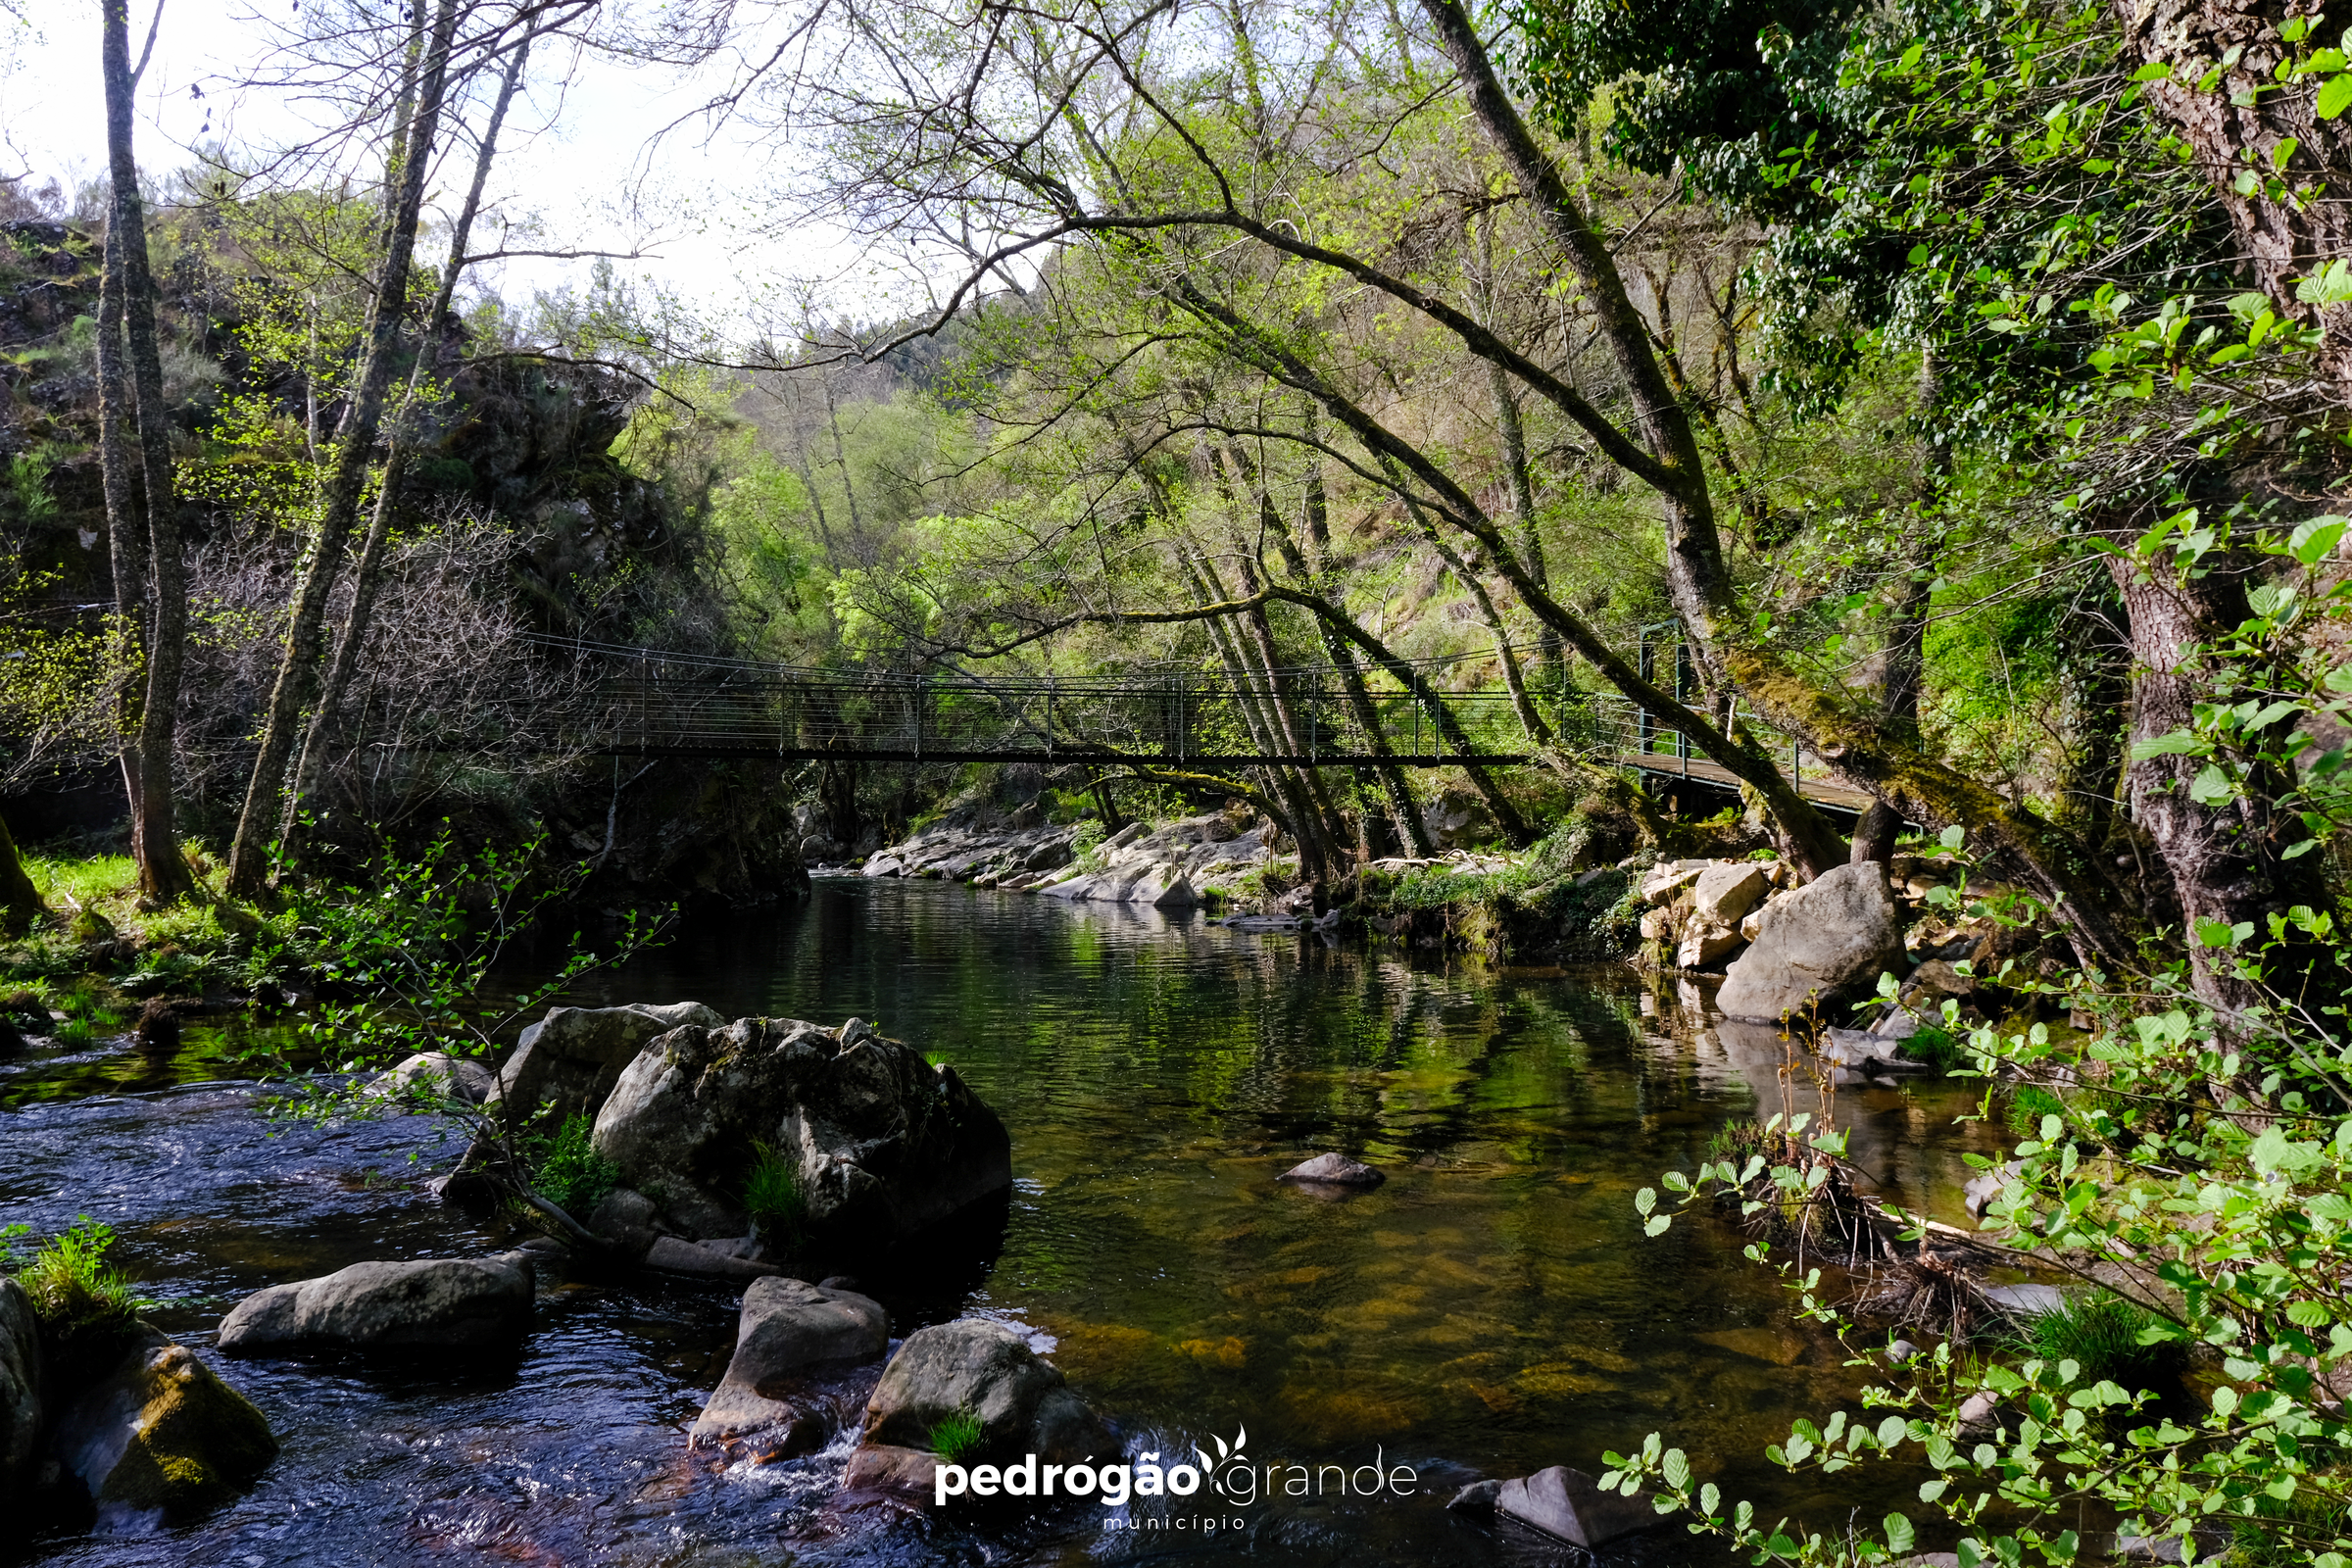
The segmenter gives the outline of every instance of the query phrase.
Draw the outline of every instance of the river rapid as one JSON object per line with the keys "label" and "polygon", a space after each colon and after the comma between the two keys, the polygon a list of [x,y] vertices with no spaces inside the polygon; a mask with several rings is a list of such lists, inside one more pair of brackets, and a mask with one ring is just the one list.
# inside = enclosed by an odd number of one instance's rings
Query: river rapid
{"label": "river rapid", "polygon": [[[892,1312],[894,1334],[965,1313],[1017,1323],[1122,1430],[1129,1451],[1178,1460],[1243,1434],[1253,1461],[1312,1467],[1324,1494],[1075,1505],[987,1533],[826,1507],[845,1453],[754,1467],[688,1452],[683,1434],[730,1355],[738,1294],[698,1281],[544,1285],[536,1327],[515,1363],[476,1369],[214,1360],[270,1416],[284,1452],[250,1494],[204,1520],[161,1536],[32,1539],[0,1520],[0,1557],[56,1565],[666,1564],[1137,1563],[1166,1558],[1273,1565],[1475,1565],[1562,1561],[1555,1545],[1443,1507],[1463,1481],[1600,1460],[1661,1430],[1731,1494],[1832,1531],[1909,1501],[1901,1477],[1790,1481],[1761,1457],[1792,1416],[1853,1406],[1858,1375],[1719,1219],[1689,1219],[1646,1239],[1632,1195],[1667,1169],[1692,1170],[1718,1128],[1780,1096],[1772,1069],[1733,1065],[1685,1002],[1625,972],[1511,968],[1422,950],[1234,932],[1200,920],[934,882],[821,880],[806,902],[689,920],[666,946],[595,980],[578,1004],[702,1000],[725,1013],[870,1020],[961,1072],[1011,1130],[1015,1186],[1007,1209],[861,1279]],[[251,1290],[374,1258],[478,1254],[518,1238],[431,1198],[421,1180],[457,1152],[413,1117],[322,1129],[270,1119],[234,1065],[235,1034],[194,1029],[178,1057],[150,1062],[120,1044],[0,1062],[0,1217],[54,1231],[85,1213],[108,1221],[160,1327],[204,1351],[222,1312]],[[1841,1094],[1859,1163],[1889,1198],[1954,1214],[1966,1149],[1989,1147],[1961,1085]],[[1327,1148],[1384,1168],[1386,1186],[1339,1199],[1276,1184],[1280,1171]],[[1703,1564],[1730,1559],[1675,1527],[1641,1539],[1625,1561]],[[1332,1474],[1411,1468],[1410,1494],[1339,1495]]]}

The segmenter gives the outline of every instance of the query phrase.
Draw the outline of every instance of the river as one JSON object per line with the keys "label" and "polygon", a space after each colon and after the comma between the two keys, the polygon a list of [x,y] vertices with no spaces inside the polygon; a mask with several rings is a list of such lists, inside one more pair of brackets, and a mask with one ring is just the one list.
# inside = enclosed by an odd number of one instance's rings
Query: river
{"label": "river", "polygon": [[[716,1284],[550,1285],[518,1362],[472,1372],[242,1361],[222,1368],[271,1417],[284,1452],[248,1495],[166,1536],[19,1540],[19,1555],[52,1565],[351,1565],[469,1561],[654,1565],[1144,1562],[1167,1556],[1271,1565],[1477,1565],[1556,1561],[1538,1540],[1443,1509],[1461,1481],[1564,1463],[1599,1471],[1601,1452],[1662,1430],[1730,1493],[1832,1530],[1903,1502],[1895,1478],[1789,1481],[1761,1458],[1791,1417],[1854,1404],[1855,1374],[1836,1342],[1792,1321],[1788,1297],[1723,1221],[1697,1218],[1646,1239],[1632,1195],[1667,1169],[1692,1169],[1723,1123],[1752,1113],[1772,1075],[1734,1067],[1672,996],[1650,996],[1632,972],[1514,969],[1430,951],[1279,936],[948,884],[850,880],[773,910],[703,916],[572,1001],[703,1001],[727,1013],[869,1020],[956,1067],[1010,1128],[1016,1185],[1004,1219],[962,1248],[927,1249],[864,1282],[892,1311],[894,1333],[967,1312],[1020,1324],[1141,1448],[1178,1456],[1244,1433],[1251,1455],[1312,1465],[1413,1467],[1417,1495],[1261,1497],[1207,1536],[1104,1528],[1148,1517],[1092,1506],[989,1536],[825,1510],[841,1453],[758,1468],[688,1454],[682,1433],[726,1364],[738,1297]],[[252,1290],[368,1258],[472,1254],[514,1239],[427,1196],[420,1178],[455,1152],[415,1118],[321,1129],[270,1120],[232,1067],[234,1037],[197,1028],[177,1058],[145,1062],[118,1045],[0,1063],[0,1217],[53,1231],[83,1212],[107,1220],[159,1326],[202,1349],[224,1309]],[[1951,1212],[1980,1130],[1952,1125],[1969,1102],[1959,1085],[1841,1095],[1862,1165],[1890,1197]],[[1273,1180],[1321,1149],[1351,1152],[1389,1172],[1386,1186],[1335,1201]],[[1642,1539],[1630,1561],[1725,1561],[1676,1528]]]}

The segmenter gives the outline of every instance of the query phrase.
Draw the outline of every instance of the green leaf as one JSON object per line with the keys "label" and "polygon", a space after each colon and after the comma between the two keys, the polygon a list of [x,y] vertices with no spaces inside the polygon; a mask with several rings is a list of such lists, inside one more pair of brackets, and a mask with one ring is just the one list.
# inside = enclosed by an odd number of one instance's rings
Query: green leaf
{"label": "green leaf", "polygon": [[1672,1226],[1672,1216],[1660,1214],[1651,1218],[1645,1223],[1644,1230],[1646,1236],[1653,1238],[1664,1233]]}
{"label": "green leaf", "polygon": [[2218,764],[2209,763],[2202,768],[2191,782],[2188,793],[2192,799],[2202,805],[2218,807],[2231,800],[2237,792],[2229,776]]}
{"label": "green leaf", "polygon": [[2329,77],[2321,88],[2317,99],[2316,112],[2321,120],[2333,120],[2342,114],[2347,107],[2352,107],[2352,73],[2340,73]]}
{"label": "green leaf", "polygon": [[2308,519],[2295,527],[2289,538],[2289,552],[2298,563],[2308,567],[2319,565],[2333,551],[2352,521],[2342,516],[2327,515]]}
{"label": "green leaf", "polygon": [[1915,1530],[1910,1521],[1900,1513],[1891,1513],[1886,1517],[1885,1526],[1886,1537],[1890,1552],[1897,1554],[1909,1553],[1914,1549],[1916,1542]]}
{"label": "green leaf", "polygon": [[2204,754],[2210,746],[2189,730],[2176,730],[2165,735],[2134,743],[2130,750],[2131,760],[2137,761],[2164,755]]}

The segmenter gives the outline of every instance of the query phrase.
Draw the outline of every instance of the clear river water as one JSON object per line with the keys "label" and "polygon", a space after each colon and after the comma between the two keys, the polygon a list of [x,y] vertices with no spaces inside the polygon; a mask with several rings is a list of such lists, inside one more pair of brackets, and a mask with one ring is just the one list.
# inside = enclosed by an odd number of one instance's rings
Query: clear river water
{"label": "clear river water", "polygon": [[[1771,1067],[1736,1066],[1687,1004],[1621,970],[1518,969],[1389,944],[1348,945],[945,884],[821,880],[806,902],[688,921],[666,946],[594,981],[579,1004],[698,999],[730,1014],[866,1019],[957,1067],[1011,1130],[1015,1190],[1004,1214],[860,1277],[893,1313],[893,1334],[968,1312],[1019,1324],[1141,1451],[1177,1459],[1244,1433],[1250,1455],[1319,1468],[1327,1494],[1222,1507],[1079,1504],[984,1532],[828,1505],[845,1452],[758,1467],[688,1451],[683,1434],[730,1355],[738,1294],[689,1280],[543,1285],[536,1330],[510,1365],[391,1367],[214,1359],[271,1419],[284,1452],[243,1499],[166,1535],[36,1539],[0,1519],[0,1558],[94,1568],[461,1563],[695,1565],[1231,1562],[1257,1565],[1499,1565],[1564,1561],[1544,1539],[1444,1508],[1462,1482],[1564,1463],[1598,1472],[1601,1453],[1662,1431],[1730,1494],[1823,1530],[1869,1523],[1908,1499],[1906,1478],[1790,1480],[1761,1458],[1791,1417],[1853,1404],[1857,1378],[1839,1345],[1793,1320],[1788,1297],[1724,1221],[1692,1218],[1645,1239],[1633,1192],[1699,1160],[1716,1130],[1779,1094]],[[51,1232],[84,1213],[109,1221],[160,1327],[203,1350],[225,1308],[252,1290],[370,1258],[466,1255],[514,1244],[503,1224],[443,1205],[421,1184],[456,1152],[416,1118],[318,1128],[267,1118],[224,1035],[197,1029],[177,1058],[146,1060],[120,1044],[0,1061],[0,1218]],[[1981,1129],[1953,1124],[1970,1100],[1958,1085],[1841,1094],[1859,1163],[1888,1196],[1949,1214]],[[1390,1180],[1340,1200],[1275,1183],[1280,1171],[1326,1148],[1370,1159]],[[1633,1543],[1625,1561],[1712,1564],[1729,1558],[1676,1526]],[[1336,1495],[1320,1466],[1413,1468],[1412,1494]]]}

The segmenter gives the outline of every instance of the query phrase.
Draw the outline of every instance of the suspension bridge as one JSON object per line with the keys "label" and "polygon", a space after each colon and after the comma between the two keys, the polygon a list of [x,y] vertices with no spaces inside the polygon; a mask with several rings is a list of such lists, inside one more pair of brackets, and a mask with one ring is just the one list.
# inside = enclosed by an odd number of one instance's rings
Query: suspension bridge
{"label": "suspension bridge", "polygon": [[[1082,679],[1031,674],[810,668],[539,636],[532,641],[568,652],[591,677],[591,750],[618,757],[683,757],[894,762],[1094,763],[1208,772],[1245,766],[1365,767],[1516,766],[1532,761],[1511,693],[1499,685],[1453,689],[1463,667],[1489,663],[1492,654],[1369,665],[1352,672],[1330,665],[1290,666],[1237,673],[1169,666]],[[1557,687],[1527,694],[1566,749],[1598,763],[1716,788],[1737,789],[1737,780],[1659,716],[1617,694],[1585,692],[1568,684],[1563,663]],[[1827,765],[1786,742],[1785,771],[1807,799],[1838,809],[1860,810],[1869,799],[1834,781]]]}

